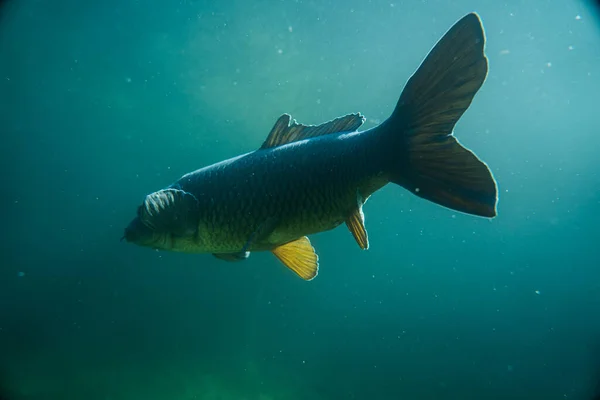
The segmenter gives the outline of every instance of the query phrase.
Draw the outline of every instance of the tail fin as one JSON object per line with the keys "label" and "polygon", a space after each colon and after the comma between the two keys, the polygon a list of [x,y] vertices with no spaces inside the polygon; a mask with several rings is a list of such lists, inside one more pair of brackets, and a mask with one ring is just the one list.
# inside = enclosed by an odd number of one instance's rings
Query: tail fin
{"label": "tail fin", "polygon": [[485,37],[481,22],[477,14],[471,13],[459,20],[437,43],[407,83],[392,115],[382,126],[393,142],[391,148],[394,153],[390,180],[406,188],[421,197],[457,211],[484,217],[496,216],[497,192],[496,183],[487,165],[476,157],[472,152],[460,145],[452,134],[455,124],[470,105],[475,95],[485,80],[488,68],[487,58],[484,53]]}

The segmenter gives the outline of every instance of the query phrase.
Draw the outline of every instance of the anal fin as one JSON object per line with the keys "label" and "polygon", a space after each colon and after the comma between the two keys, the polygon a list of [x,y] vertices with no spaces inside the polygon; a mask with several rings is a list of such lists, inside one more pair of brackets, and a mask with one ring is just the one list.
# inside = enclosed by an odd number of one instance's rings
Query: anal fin
{"label": "anal fin", "polygon": [[360,248],[366,251],[369,247],[368,235],[364,223],[364,214],[362,210],[362,206],[358,206],[354,211],[348,218],[346,221],[346,225],[352,234]]}
{"label": "anal fin", "polygon": [[287,267],[303,279],[308,281],[313,279],[317,276],[319,264],[318,261],[318,256],[315,251],[308,238],[305,236],[280,246],[272,250],[273,254]]}

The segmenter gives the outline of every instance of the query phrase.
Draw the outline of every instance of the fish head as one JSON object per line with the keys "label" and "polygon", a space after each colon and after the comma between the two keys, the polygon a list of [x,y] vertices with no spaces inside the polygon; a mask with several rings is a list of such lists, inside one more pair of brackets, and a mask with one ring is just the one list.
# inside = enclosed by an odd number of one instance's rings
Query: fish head
{"label": "fish head", "polygon": [[193,244],[198,229],[199,219],[199,204],[193,195],[178,189],[164,189],[147,195],[143,203],[137,208],[137,215],[126,228],[122,240],[141,246],[165,250],[183,250]]}
{"label": "fish head", "polygon": [[138,216],[131,220],[131,221],[125,229],[123,238],[126,242],[135,244],[141,246],[150,247],[154,247],[164,240],[163,236],[167,236],[167,233],[158,232],[142,222],[142,220],[139,216],[142,206],[138,206]]}

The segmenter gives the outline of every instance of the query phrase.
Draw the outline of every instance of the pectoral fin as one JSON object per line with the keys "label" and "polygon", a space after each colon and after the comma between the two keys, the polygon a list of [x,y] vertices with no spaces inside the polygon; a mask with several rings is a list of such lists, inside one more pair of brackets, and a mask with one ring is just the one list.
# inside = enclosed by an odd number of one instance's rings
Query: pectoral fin
{"label": "pectoral fin", "polygon": [[213,253],[213,256],[219,259],[230,262],[235,262],[242,261],[246,259],[250,256],[250,252],[246,251],[242,251],[244,252],[230,253]]}
{"label": "pectoral fin", "polygon": [[241,251],[246,252],[251,249],[252,245],[257,242],[260,242],[271,234],[277,225],[277,218],[268,217],[264,222],[259,225],[256,229],[250,236]]}
{"label": "pectoral fin", "polygon": [[277,221],[275,218],[267,218],[264,222],[257,227],[248,238],[241,251],[232,253],[213,253],[213,256],[222,260],[232,262],[242,261],[246,259],[250,256],[250,250],[255,243],[262,240],[273,232]]}
{"label": "pectoral fin", "polygon": [[272,250],[273,254],[287,267],[303,279],[306,280],[312,280],[317,276],[319,264],[318,263],[318,257],[308,238],[305,236],[278,247]]}

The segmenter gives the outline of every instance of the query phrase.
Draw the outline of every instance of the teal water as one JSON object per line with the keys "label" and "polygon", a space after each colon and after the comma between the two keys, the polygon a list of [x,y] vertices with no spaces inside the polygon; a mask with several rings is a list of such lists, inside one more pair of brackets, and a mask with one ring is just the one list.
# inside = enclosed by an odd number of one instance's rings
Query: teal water
{"label": "teal water", "polygon": [[[102,2],[8,0],[0,21],[0,167],[3,175],[0,283],[0,383],[11,400],[84,400],[475,399],[590,399],[599,353],[592,352],[600,340],[599,187],[598,94],[600,90],[600,26],[586,2],[516,1],[502,2],[440,1],[189,1],[107,0]],[[191,170],[259,147],[279,115],[287,111],[300,122],[314,125],[351,112],[363,112],[369,129],[389,116],[404,84],[439,37],[461,16],[473,10],[480,14],[487,32],[490,75],[456,129],[456,136],[490,165],[500,188],[499,216],[492,221],[459,214],[429,203],[392,184],[372,196],[364,208],[371,249],[362,252],[344,227],[310,237],[322,261],[318,279],[306,283],[285,269],[270,253],[256,253],[243,263],[225,263],[210,256],[163,253],[118,242],[144,195],[163,187]]]}

